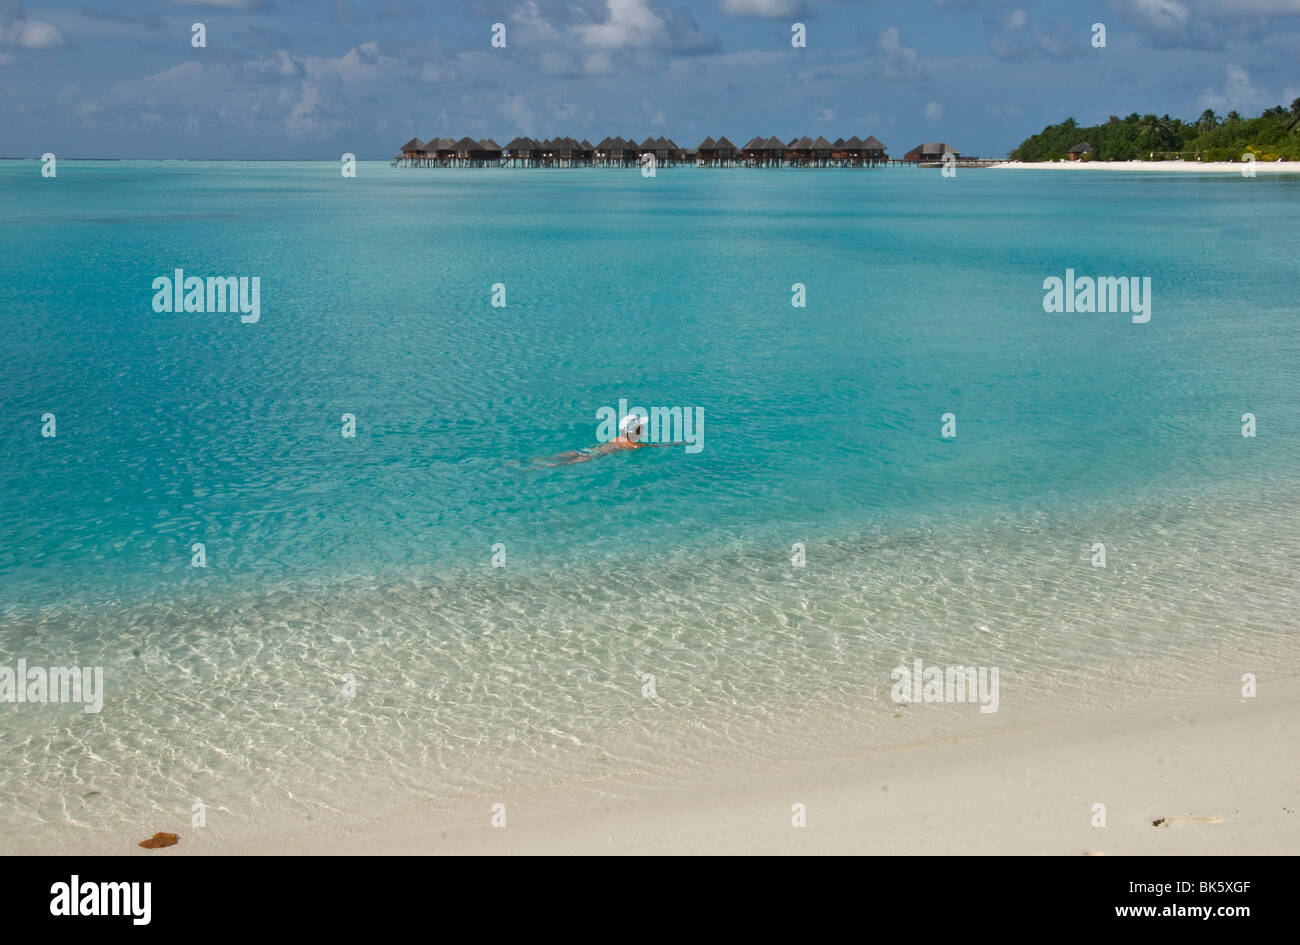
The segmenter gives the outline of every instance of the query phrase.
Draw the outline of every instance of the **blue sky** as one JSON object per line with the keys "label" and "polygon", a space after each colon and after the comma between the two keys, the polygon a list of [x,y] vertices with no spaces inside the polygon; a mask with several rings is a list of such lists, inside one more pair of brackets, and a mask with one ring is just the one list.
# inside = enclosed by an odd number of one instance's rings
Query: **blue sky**
{"label": "blue sky", "polygon": [[[50,150],[61,157],[331,159],[348,150],[363,159],[387,158],[410,136],[491,136],[503,143],[516,134],[643,137],[663,134],[689,146],[724,133],[740,144],[755,135],[879,136],[896,156],[924,140],[945,140],[964,153],[1000,157],[1027,136],[1069,115],[1086,124],[1137,111],[1193,118],[1206,108],[1254,113],[1300,96],[1300,0],[984,0],[521,0],[464,2],[400,0],[78,0],[64,4],[0,1],[0,156],[33,157]],[[806,26],[807,48],[791,47],[791,24]],[[491,47],[493,23],[506,24],[506,48]],[[191,46],[191,26],[205,24],[207,48]],[[1093,48],[1091,26],[1105,24],[1107,47]]]}

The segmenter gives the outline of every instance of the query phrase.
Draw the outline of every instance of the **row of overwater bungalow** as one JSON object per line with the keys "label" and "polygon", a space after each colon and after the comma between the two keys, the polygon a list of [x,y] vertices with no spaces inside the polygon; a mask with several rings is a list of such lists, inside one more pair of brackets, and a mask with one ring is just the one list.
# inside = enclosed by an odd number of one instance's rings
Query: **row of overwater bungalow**
{"label": "row of overwater bungalow", "polygon": [[756,137],[740,148],[725,136],[715,139],[709,136],[694,149],[683,148],[665,137],[650,137],[641,142],[608,136],[596,145],[568,137],[540,140],[518,136],[503,147],[488,137],[477,141],[471,138],[432,138],[426,142],[413,137],[392,160],[395,165],[435,167],[634,167],[649,163],[647,155],[653,155],[657,167],[689,166],[710,167],[874,167],[889,163],[885,145],[874,137],[828,140],[822,136],[812,139],[805,136],[785,142],[775,137]]}

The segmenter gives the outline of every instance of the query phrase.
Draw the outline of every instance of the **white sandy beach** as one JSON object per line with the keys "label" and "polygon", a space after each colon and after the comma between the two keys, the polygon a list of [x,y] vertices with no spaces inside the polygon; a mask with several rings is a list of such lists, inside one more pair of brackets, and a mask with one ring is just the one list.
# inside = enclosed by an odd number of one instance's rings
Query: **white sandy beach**
{"label": "white sandy beach", "polygon": [[[1241,174],[1244,164],[1239,162],[1153,161],[1129,161],[1029,162],[1007,161],[989,166],[999,169],[1045,169],[1079,171],[1087,170],[1210,173],[1232,173]],[[1257,174],[1300,173],[1300,161],[1265,162],[1258,161],[1253,165]]]}
{"label": "white sandy beach", "polygon": [[[1300,755],[1294,749],[1300,710],[1300,678],[1262,682],[1256,698],[1211,697],[1051,725],[1010,728],[978,736],[939,740],[780,770],[719,770],[683,783],[607,780],[469,801],[457,810],[412,809],[337,835],[288,828],[253,840],[210,842],[203,831],[189,831],[179,846],[152,855],[220,853],[391,854],[975,854],[1120,855],[1295,854],[1300,846]],[[507,827],[491,827],[492,804],[506,804]],[[794,803],[806,804],[807,827],[790,825]],[[1093,804],[1106,804],[1106,827],[1092,827]]]}

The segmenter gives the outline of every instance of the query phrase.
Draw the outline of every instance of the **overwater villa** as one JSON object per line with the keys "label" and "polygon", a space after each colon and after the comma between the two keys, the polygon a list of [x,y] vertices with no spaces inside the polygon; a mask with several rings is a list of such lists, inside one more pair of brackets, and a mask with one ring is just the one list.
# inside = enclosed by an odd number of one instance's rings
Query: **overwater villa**
{"label": "overwater villa", "polygon": [[[798,137],[786,142],[778,138],[756,136],[741,148],[725,136],[708,136],[695,148],[684,148],[665,136],[648,137],[641,141],[607,136],[594,146],[589,140],[566,137],[539,140],[524,136],[516,137],[503,147],[491,139],[434,137],[424,141],[415,137],[402,146],[391,162],[396,166],[429,167],[604,167],[625,168],[642,166],[652,155],[656,167],[876,167],[891,163],[884,144],[872,135],[863,140],[855,136],[828,141],[825,137]],[[946,144],[922,144],[903,160],[914,163],[941,160]]]}
{"label": "overwater villa", "polygon": [[945,154],[952,154],[955,159],[960,159],[960,152],[955,148],[943,142],[928,142],[917,146],[905,154],[903,161],[910,163],[929,163],[942,162]]}

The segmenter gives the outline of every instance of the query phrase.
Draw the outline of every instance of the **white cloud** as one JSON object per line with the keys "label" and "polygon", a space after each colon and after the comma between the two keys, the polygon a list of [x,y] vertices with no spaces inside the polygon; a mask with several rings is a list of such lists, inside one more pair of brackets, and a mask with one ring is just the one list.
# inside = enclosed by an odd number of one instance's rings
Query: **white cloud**
{"label": "white cloud", "polygon": [[1259,111],[1268,105],[1268,95],[1253,84],[1247,71],[1242,67],[1230,64],[1226,68],[1227,79],[1221,91],[1210,87],[1201,94],[1200,103],[1203,107],[1222,112],[1236,110],[1248,114]]}
{"label": "white cloud", "polygon": [[420,67],[385,55],[375,41],[360,43],[340,56],[295,58],[279,48],[263,58],[231,62],[216,60],[189,60],[162,71],[118,83],[105,94],[82,106],[78,115],[148,127],[169,123],[185,132],[196,101],[214,104],[218,128],[248,128],[257,123],[276,122],[291,136],[317,137],[353,129],[358,102],[392,82],[394,76],[416,77]]}
{"label": "white cloud", "polygon": [[64,41],[59,31],[48,22],[29,19],[23,6],[17,2],[0,7],[0,44],[13,45],[25,48],[42,49],[63,45]]}
{"label": "white cloud", "polygon": [[537,59],[538,69],[543,76],[559,78],[573,78],[610,75],[617,71],[617,66],[626,58],[625,54],[609,50],[593,50],[585,52],[569,50],[543,52]]}
{"label": "white cloud", "polygon": [[718,44],[715,38],[701,32],[689,12],[678,8],[656,8],[651,5],[651,0],[606,0],[607,20],[599,23],[584,23],[571,28],[584,45],[603,50],[670,50],[680,53],[699,53],[716,51]]}
{"label": "white cloud", "polygon": [[1132,13],[1135,17],[1155,29],[1162,30],[1180,29],[1185,26],[1190,17],[1190,12],[1186,4],[1180,0],[1131,0],[1129,5]]}
{"label": "white cloud", "polygon": [[931,121],[938,121],[943,117],[945,110],[945,106],[937,102],[931,101],[925,106],[924,110],[926,118]]}
{"label": "white cloud", "polygon": [[737,16],[778,17],[796,15],[802,12],[803,6],[802,0],[722,0],[720,11],[726,15]]}
{"label": "white cloud", "polygon": [[1267,20],[1300,15],[1300,0],[1110,0],[1111,7],[1143,28],[1156,46],[1222,49],[1227,39],[1250,40],[1266,35],[1276,27]]}
{"label": "white cloud", "polygon": [[271,56],[249,62],[247,68],[252,75],[260,77],[288,77],[303,74],[303,69],[284,49],[277,49]]}
{"label": "white cloud", "polygon": [[516,94],[506,98],[500,107],[500,113],[512,123],[513,127],[520,129],[525,134],[530,134],[536,129],[536,116],[522,95]]}
{"label": "white cloud", "polygon": [[905,79],[915,79],[925,77],[926,69],[915,50],[902,43],[900,30],[893,25],[880,34],[877,41],[878,48],[884,53],[884,60],[878,64],[877,75],[882,78]]}
{"label": "white cloud", "polygon": [[298,98],[291,106],[285,127],[293,134],[311,135],[342,130],[349,124],[346,114],[346,88],[350,85],[364,85],[380,83],[397,71],[400,62],[382,56],[377,42],[371,41],[358,45],[339,58],[306,58],[302,62],[305,75]]}
{"label": "white cloud", "polygon": [[554,41],[560,39],[560,33],[543,15],[537,0],[528,0],[508,17],[511,23],[510,42],[521,41],[525,44]]}
{"label": "white cloud", "polygon": [[594,112],[585,105],[576,103],[559,103],[554,106],[553,113],[553,122],[558,126],[571,128],[590,124],[594,119]]}
{"label": "white cloud", "polygon": [[459,72],[452,64],[443,62],[430,62],[423,65],[419,73],[420,81],[433,84],[456,81],[459,77]]}
{"label": "white cloud", "polygon": [[204,65],[195,61],[188,61],[176,65],[166,70],[143,77],[122,82],[115,86],[109,94],[112,99],[127,103],[136,103],[154,106],[160,98],[169,98],[200,90],[199,84],[204,77]]}
{"label": "white cloud", "polygon": [[264,0],[166,0],[170,3],[189,6],[206,6],[220,9],[237,10],[248,10],[260,6]]}
{"label": "white cloud", "polygon": [[596,24],[586,24],[575,27],[575,31],[585,44],[606,49],[614,49],[662,45],[667,39],[666,23],[650,6],[649,0],[606,0],[609,15],[605,22]]}
{"label": "white cloud", "polygon": [[1204,0],[1204,5],[1209,11],[1222,15],[1300,15],[1300,0]]}

